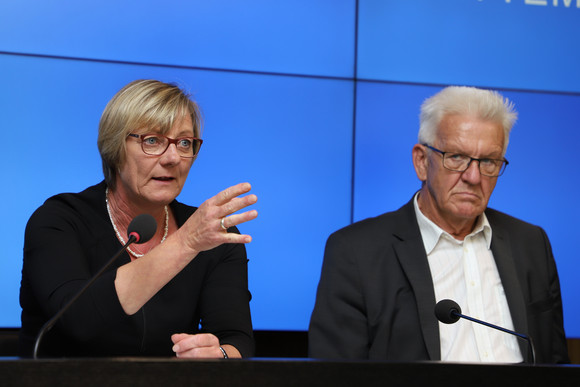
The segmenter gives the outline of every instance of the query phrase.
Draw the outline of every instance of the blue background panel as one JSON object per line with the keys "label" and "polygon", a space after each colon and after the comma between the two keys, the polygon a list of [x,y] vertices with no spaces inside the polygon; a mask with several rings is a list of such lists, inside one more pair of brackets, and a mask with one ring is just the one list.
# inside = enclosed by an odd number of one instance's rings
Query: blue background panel
{"label": "blue background panel", "polygon": [[162,65],[173,65],[342,77],[352,77],[354,69],[354,42],[355,0],[307,0],[285,1],[253,0],[243,1],[231,0],[193,1],[171,0],[158,1],[116,0],[85,1],[63,0],[50,1],[34,0],[0,2],[0,51],[118,61],[141,62]]}
{"label": "blue background panel", "polygon": [[546,5],[533,5],[523,0],[502,1],[498,0],[423,0],[403,1],[359,0],[358,77],[363,79],[442,84],[466,84],[490,87],[580,92],[580,51],[577,46],[580,33],[580,9],[575,0],[571,2],[558,1],[555,7],[552,0],[546,1]]}

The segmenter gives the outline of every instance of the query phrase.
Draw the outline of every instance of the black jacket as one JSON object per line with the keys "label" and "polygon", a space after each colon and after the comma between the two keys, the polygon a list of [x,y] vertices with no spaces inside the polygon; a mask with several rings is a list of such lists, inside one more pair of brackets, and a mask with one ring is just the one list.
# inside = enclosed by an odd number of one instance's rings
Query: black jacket
{"label": "black jacket", "polygon": [[[332,234],[327,241],[321,277],[309,330],[309,352],[311,357],[321,358],[364,359],[401,361],[441,360],[438,322],[434,314],[435,296],[429,266],[412,200],[398,210],[352,224]],[[563,316],[559,280],[549,240],[541,228],[488,208],[485,212],[492,229],[492,251],[506,295],[515,330],[531,336],[535,343],[537,363],[569,363],[563,324]],[[521,352],[527,362],[531,361],[531,353],[526,342],[519,339]]]}
{"label": "black jacket", "polygon": [[[125,314],[119,302],[114,285],[117,268],[131,260],[125,252],[61,318],[40,344],[39,356],[173,356],[171,334],[209,332],[217,336],[222,344],[232,344],[246,357],[254,355],[254,345],[249,305],[250,297],[247,280],[247,262],[245,246],[241,244],[226,244],[200,254],[162,289],[138,312],[131,316]],[[116,237],[107,213],[105,201],[105,184],[102,182],[77,194],[60,194],[49,199],[31,216],[26,227],[20,301],[22,308],[22,327],[20,337],[20,356],[31,356],[36,336],[42,325],[73,297],[91,277],[123,247]],[[170,205],[180,227],[196,209],[174,201]]]}

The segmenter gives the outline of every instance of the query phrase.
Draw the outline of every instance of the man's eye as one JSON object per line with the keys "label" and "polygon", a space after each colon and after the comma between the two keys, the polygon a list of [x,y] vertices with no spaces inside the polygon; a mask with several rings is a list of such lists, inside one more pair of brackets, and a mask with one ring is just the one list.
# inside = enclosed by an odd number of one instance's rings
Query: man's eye
{"label": "man's eye", "polygon": [[448,153],[447,158],[454,161],[461,161],[465,159],[467,157],[461,154],[449,154]]}

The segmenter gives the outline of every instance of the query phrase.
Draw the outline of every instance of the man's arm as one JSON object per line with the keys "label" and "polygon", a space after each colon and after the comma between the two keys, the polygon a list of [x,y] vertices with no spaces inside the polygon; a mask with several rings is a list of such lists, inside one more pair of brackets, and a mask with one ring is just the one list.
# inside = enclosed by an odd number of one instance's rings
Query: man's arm
{"label": "man's arm", "polygon": [[343,235],[339,232],[331,235],[326,244],[321,276],[318,288],[316,301],[309,328],[309,356],[314,358],[341,359],[367,359],[369,355],[369,347],[368,326],[362,290],[361,278],[356,258],[356,247],[351,243],[346,242]]}

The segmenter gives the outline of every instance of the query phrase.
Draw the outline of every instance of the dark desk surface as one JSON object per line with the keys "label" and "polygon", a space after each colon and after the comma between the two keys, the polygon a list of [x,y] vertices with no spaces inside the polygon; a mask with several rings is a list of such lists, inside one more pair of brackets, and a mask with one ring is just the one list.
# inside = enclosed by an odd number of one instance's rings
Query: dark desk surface
{"label": "dark desk surface", "polygon": [[170,358],[115,358],[93,359],[38,359],[0,358],[0,386],[79,386],[83,387],[100,386],[158,386],[165,387],[188,386],[350,386],[424,386],[463,382],[468,386],[498,387],[503,386],[580,386],[580,365],[565,366],[497,365],[443,363],[439,362],[399,363],[322,361],[307,359],[250,359],[190,360]]}

